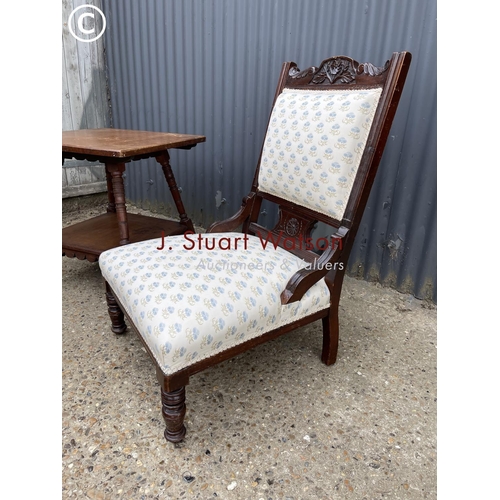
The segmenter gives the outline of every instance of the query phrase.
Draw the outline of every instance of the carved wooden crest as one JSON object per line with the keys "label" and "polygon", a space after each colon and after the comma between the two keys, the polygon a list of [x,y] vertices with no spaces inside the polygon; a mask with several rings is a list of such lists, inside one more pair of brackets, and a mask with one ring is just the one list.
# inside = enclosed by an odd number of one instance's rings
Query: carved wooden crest
{"label": "carved wooden crest", "polygon": [[340,56],[327,59],[322,62],[319,68],[311,67],[301,72],[295,65],[290,69],[289,76],[294,79],[302,79],[310,76],[310,81],[307,83],[322,84],[327,78],[330,84],[341,84],[356,83],[356,75],[363,74],[373,76],[379,75],[387,69],[389,61],[382,67],[377,67],[370,63],[364,63],[360,64],[352,59],[344,56]]}

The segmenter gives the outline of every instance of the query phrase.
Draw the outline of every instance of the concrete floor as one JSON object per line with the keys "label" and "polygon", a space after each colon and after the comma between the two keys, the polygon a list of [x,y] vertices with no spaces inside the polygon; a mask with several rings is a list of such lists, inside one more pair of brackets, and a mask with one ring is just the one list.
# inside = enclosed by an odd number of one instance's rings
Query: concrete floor
{"label": "concrete floor", "polygon": [[[295,499],[338,499],[367,500],[390,499],[436,499],[436,310],[434,306],[372,283],[346,278],[340,306],[341,339],[337,363],[329,368],[321,363],[321,322],[298,330],[192,377],[187,388],[186,440],[177,446],[166,442],[154,366],[133,331],[121,336],[112,334],[98,264],[62,258],[63,297],[63,333],[62,498],[101,499]],[[64,226],[102,212],[94,207],[63,213]]]}

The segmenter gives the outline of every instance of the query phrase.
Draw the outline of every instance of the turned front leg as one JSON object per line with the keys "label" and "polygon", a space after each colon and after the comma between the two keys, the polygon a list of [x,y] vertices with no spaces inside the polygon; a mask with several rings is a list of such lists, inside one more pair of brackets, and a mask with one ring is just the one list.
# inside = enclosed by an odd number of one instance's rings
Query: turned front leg
{"label": "turned front leg", "polygon": [[112,289],[106,281],[106,300],[108,308],[108,313],[110,317],[112,325],[111,328],[114,333],[119,334],[124,333],[127,327],[124,320],[124,314],[117,302],[115,298]]}
{"label": "turned front leg", "polygon": [[161,387],[162,413],[166,426],[164,434],[166,440],[175,443],[182,441],[186,433],[186,429],[184,423],[184,417],[186,412],[185,397],[185,387],[181,387],[181,388],[171,392],[166,392]]}

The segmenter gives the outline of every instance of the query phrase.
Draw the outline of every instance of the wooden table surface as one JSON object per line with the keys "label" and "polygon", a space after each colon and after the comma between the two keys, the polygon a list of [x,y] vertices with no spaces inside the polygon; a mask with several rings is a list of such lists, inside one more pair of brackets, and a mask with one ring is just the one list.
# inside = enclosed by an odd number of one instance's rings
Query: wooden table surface
{"label": "wooden table surface", "polygon": [[171,133],[115,129],[84,129],[73,131],[62,131],[62,153],[67,153],[83,154],[114,158],[125,158],[162,151],[173,148],[189,148],[206,140],[205,136]]}

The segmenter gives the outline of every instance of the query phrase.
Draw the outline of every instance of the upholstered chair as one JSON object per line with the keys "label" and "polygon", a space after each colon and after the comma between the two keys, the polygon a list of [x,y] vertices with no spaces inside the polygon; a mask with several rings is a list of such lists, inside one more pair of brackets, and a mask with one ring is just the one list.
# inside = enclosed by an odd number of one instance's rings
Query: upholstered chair
{"label": "upholstered chair", "polygon": [[[165,439],[176,443],[185,437],[185,387],[195,373],[308,323],[321,320],[323,328],[322,361],[329,366],[336,361],[339,334],[338,307],[343,279],[349,255],[385,145],[411,60],[409,52],[394,53],[389,62],[379,67],[342,56],[325,59],[319,66],[300,71],[294,62],[283,65],[267,130],[251,189],[238,212],[231,219],[213,224],[206,234],[191,233],[121,246],[102,253],[99,262],[106,285],[108,306],[114,333],[123,334],[126,329],[124,315],[145,346],[155,365],[161,390],[162,410],[166,425]],[[274,227],[268,228],[258,224],[263,199],[277,204],[279,216]],[[328,236],[316,236],[313,230],[319,221],[329,228]]]}

